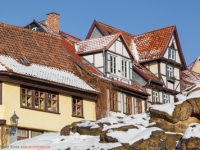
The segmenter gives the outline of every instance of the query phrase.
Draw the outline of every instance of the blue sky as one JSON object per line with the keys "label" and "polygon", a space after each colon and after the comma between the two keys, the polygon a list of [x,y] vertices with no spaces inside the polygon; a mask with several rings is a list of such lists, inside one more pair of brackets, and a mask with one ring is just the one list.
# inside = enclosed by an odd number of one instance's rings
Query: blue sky
{"label": "blue sky", "polygon": [[179,37],[181,44],[182,49],[186,60],[187,65],[193,62],[200,54],[200,50],[199,46],[200,40],[200,1],[196,0],[189,1],[189,0],[141,0],[61,0],[57,1],[53,0],[36,0],[32,1],[24,0],[1,0],[0,3],[1,7],[0,12],[0,22],[1,22],[18,26],[25,26],[34,19],[40,21],[45,19],[45,14],[52,12],[60,13],[60,29],[66,32],[82,39],[85,38],[94,19],[96,20],[115,27],[133,34],[139,34],[147,32],[153,30],[173,25],[177,26]]}

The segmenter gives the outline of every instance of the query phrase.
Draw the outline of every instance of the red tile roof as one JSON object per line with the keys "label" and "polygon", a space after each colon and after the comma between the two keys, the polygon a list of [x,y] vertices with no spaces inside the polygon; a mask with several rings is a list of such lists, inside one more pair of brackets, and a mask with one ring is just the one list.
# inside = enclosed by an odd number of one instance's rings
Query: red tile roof
{"label": "red tile roof", "polygon": [[113,83],[118,85],[132,89],[135,89],[133,90],[139,91],[145,94],[149,95],[146,91],[137,85],[136,83],[132,82],[132,85],[127,84],[116,80],[112,80]]}
{"label": "red tile roof", "polygon": [[146,60],[144,61],[156,58],[160,58],[166,48],[166,47],[175,27],[176,26],[172,26],[156,30],[152,31],[142,34],[138,35],[134,35],[121,30],[115,28],[105,24],[96,21],[99,26],[100,26],[99,28],[103,29],[104,33],[107,35],[111,32],[115,34],[120,32],[123,36],[126,42],[133,51],[133,41],[136,45],[136,48],[138,52],[140,62]]}
{"label": "red tile roof", "polygon": [[139,58],[140,62],[143,61],[149,60],[157,58],[160,58],[164,52],[167,46],[172,34],[175,27],[176,26],[172,26],[168,27],[156,30],[142,34],[135,36],[133,39],[136,44],[136,47],[139,54]]}
{"label": "red tile roof", "polygon": [[100,22],[95,21],[97,24],[98,22],[99,28],[103,29],[104,33],[107,35],[111,34],[110,33],[114,34],[121,33],[123,36],[127,44],[130,46],[131,42],[131,41],[134,37],[134,35],[124,31],[111,26],[105,24]]}
{"label": "red tile roof", "polygon": [[[13,26],[1,23],[0,24],[0,54],[2,55],[9,56],[15,59],[20,63],[21,63],[20,58],[25,58],[28,60],[30,64],[33,63],[42,65],[50,67],[54,67],[60,69],[66,70],[72,72],[73,72],[73,63],[67,56],[65,51],[62,46],[60,42],[60,38],[51,34],[47,34],[42,32],[36,32],[29,29],[18,27]],[[66,61],[67,63],[69,65],[66,65]]]}
{"label": "red tile roof", "polygon": [[78,53],[91,52],[89,51],[103,50],[107,49],[108,45],[110,45],[118,36],[119,38],[119,34],[112,34],[114,35],[110,35],[96,38],[91,39],[78,42],[77,41],[78,49]]}
{"label": "red tile roof", "polygon": [[[97,41],[93,42],[93,40],[80,41],[80,39],[73,36],[62,31],[60,31],[60,36],[61,42],[64,47],[65,48],[67,53],[79,64],[83,67],[90,71],[94,74],[102,78],[104,78],[103,76],[95,67],[91,65],[91,66],[84,63],[84,59],[76,53],[74,44],[75,44],[77,41],[78,45],[84,45],[84,42],[86,42],[88,47],[92,49],[89,50],[97,49],[95,44],[94,43],[98,44],[99,44]],[[96,46],[99,48],[101,48],[104,46],[109,46],[109,42],[110,43],[121,35],[120,33],[113,35],[110,35],[104,38],[102,36],[103,40],[100,39],[100,45]],[[128,85],[128,84],[113,80],[112,82],[119,85],[132,89],[136,91],[138,91],[148,95],[148,93],[143,89],[133,82],[132,85]],[[93,43],[93,45],[93,47],[90,47],[89,42],[90,44]],[[45,30],[49,30],[48,28],[44,28]],[[51,31],[47,31],[47,32],[51,34]],[[83,48],[83,47],[79,49],[79,50]],[[45,26],[44,24],[41,25]],[[108,41],[106,41],[107,39]],[[108,44],[106,43],[108,42]]]}
{"label": "red tile roof", "polygon": [[182,71],[180,75],[181,75],[181,78],[186,84],[191,85],[195,83],[200,82],[200,74],[190,70],[185,70],[183,71]]}
{"label": "red tile roof", "polygon": [[162,84],[162,83],[159,78],[148,69],[142,65],[138,64],[134,64],[133,67],[134,70],[136,71],[146,79],[149,80],[150,79],[161,84]]}

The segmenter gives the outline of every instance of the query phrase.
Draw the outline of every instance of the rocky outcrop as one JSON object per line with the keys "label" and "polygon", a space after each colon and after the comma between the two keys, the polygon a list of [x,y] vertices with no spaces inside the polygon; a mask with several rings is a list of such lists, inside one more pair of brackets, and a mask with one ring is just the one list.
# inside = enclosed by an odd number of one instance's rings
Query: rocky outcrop
{"label": "rocky outcrop", "polygon": [[[138,119],[138,115],[132,116],[128,116],[116,118],[110,122],[101,121],[93,122],[80,122],[65,126],[61,131],[61,135],[69,135],[71,131],[73,133],[77,132],[81,135],[88,135],[99,136],[99,141],[102,143],[121,143],[121,146],[112,149],[115,150],[154,150],[171,150],[175,149],[180,150],[200,150],[200,98],[196,97],[194,93],[200,90],[200,87],[195,89],[191,90],[185,94],[187,98],[183,101],[172,105],[174,109],[169,109],[174,111],[168,114],[169,111],[164,111],[157,107],[153,107],[149,109],[150,113],[150,120],[148,117],[149,115],[141,115],[141,118]],[[122,132],[120,131],[127,133],[132,130],[131,134],[127,134],[127,136],[133,138],[128,142],[125,140],[119,138],[117,134]],[[150,129],[149,136],[145,137],[140,136],[140,134],[147,134],[148,129]],[[134,134],[139,136],[135,140]],[[133,139],[134,142],[129,142]],[[162,105],[158,106],[162,108]]]}
{"label": "rocky outcrop", "polygon": [[163,119],[171,123],[177,123],[178,121],[182,121],[186,120],[191,116],[192,112],[192,105],[186,101],[180,104],[175,105],[175,110],[174,108],[173,114],[172,116],[165,112],[160,111],[156,110],[150,108],[151,119],[152,118],[158,118]]}

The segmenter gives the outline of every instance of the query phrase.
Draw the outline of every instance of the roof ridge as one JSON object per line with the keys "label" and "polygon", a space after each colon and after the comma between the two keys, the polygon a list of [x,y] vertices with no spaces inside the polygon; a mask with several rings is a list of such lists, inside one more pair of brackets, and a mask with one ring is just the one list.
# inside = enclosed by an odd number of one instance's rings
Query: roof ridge
{"label": "roof ridge", "polygon": [[98,21],[95,22],[97,22],[110,27],[118,30],[121,32],[123,32],[132,36],[136,36],[132,34],[123,30],[117,28],[106,24]]}
{"label": "roof ridge", "polygon": [[159,29],[152,30],[141,34],[135,35],[135,37],[139,36],[153,32],[158,32],[156,31],[162,30],[173,27],[175,27],[175,25],[171,25],[173,26],[164,27]]}
{"label": "roof ridge", "polygon": [[70,36],[72,36],[72,37],[77,39],[78,40],[83,40],[79,38],[70,34],[65,32],[61,30],[58,30],[61,32]]}
{"label": "roof ridge", "polygon": [[4,26],[17,29],[21,29],[19,30],[30,32],[34,34],[38,34],[48,36],[48,37],[59,38],[59,36],[57,35],[49,34],[42,32],[38,32],[31,30],[30,29],[19,26],[12,25],[0,22],[0,26]]}
{"label": "roof ridge", "polygon": [[79,43],[88,41],[92,40],[91,41],[96,39],[105,38],[110,36],[114,36],[121,35],[120,33],[115,33],[117,34],[108,35],[94,38],[90,39],[89,39],[82,40],[76,43]]}

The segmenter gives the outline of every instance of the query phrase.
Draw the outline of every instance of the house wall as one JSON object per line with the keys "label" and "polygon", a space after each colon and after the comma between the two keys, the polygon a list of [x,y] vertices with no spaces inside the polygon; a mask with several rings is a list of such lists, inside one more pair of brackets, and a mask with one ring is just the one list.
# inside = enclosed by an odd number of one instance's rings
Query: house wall
{"label": "house wall", "polygon": [[[67,95],[59,94],[59,113],[61,114],[57,114],[45,112],[28,109],[22,108],[20,108],[20,85],[8,83],[2,83],[2,87],[3,91],[2,90],[3,100],[3,104],[1,107],[0,111],[0,115],[1,119],[5,119],[7,124],[7,125],[11,125],[10,122],[10,117],[14,114],[14,110],[19,118],[19,122],[18,127],[25,128],[41,130],[48,131],[60,131],[64,126],[73,122],[82,120],[82,118],[72,117],[72,100],[71,96]],[[85,119],[92,120],[96,120],[95,106],[95,102],[83,99],[83,112]]]}
{"label": "house wall", "polygon": [[192,69],[192,71],[199,73],[200,73],[200,57],[198,57]]}
{"label": "house wall", "polygon": [[149,62],[144,64],[146,68],[147,68],[158,77],[158,62],[156,61],[152,61],[154,62]]}

